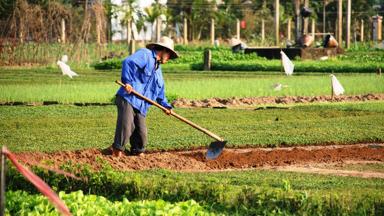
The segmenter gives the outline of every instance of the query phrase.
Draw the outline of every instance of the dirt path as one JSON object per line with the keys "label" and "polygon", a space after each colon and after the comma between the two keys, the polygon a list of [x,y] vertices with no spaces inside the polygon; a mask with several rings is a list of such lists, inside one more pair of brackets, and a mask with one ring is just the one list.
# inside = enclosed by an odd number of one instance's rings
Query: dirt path
{"label": "dirt path", "polygon": [[124,156],[120,158],[115,158],[111,156],[108,150],[90,149],[75,151],[64,151],[52,153],[31,152],[19,153],[16,154],[20,160],[29,165],[42,165],[57,168],[62,164],[70,161],[75,164],[87,164],[95,169],[99,169],[103,163],[107,162],[114,168],[120,170],[140,170],[157,168],[161,168],[179,171],[216,171],[246,169],[272,169],[288,171],[318,173],[370,177],[384,178],[384,173],[341,170],[328,166],[319,166],[319,164],[338,164],[349,163],[355,161],[384,163],[384,143],[378,144],[365,144],[322,146],[276,148],[255,148],[233,149],[225,149],[221,156],[215,160],[205,160],[205,150],[177,151],[153,152],[149,152],[142,156]]}
{"label": "dirt path", "polygon": [[[344,95],[332,97],[328,95],[322,96],[277,96],[255,97],[249,97],[241,98],[237,97],[227,98],[213,98],[198,100],[194,100],[182,98],[173,101],[172,104],[174,107],[187,108],[194,108],[198,107],[207,108],[245,108],[243,107],[255,108],[255,106],[270,105],[300,104],[328,102],[346,102],[369,101],[384,101],[384,93],[368,93],[370,94],[354,95]],[[0,101],[0,106],[15,106],[19,105],[32,106],[39,106],[64,104],[58,101],[29,102],[17,101]],[[113,103],[108,102],[104,103],[96,102],[75,102],[74,105],[79,106],[102,106],[113,105]],[[267,106],[265,107],[259,107],[259,109],[268,108],[282,108],[280,107]]]}
{"label": "dirt path", "polygon": [[384,171],[383,173],[379,172],[363,171],[349,170],[342,170],[335,168],[336,169],[324,168],[320,168],[309,166],[306,167],[302,166],[284,166],[282,167],[278,167],[272,168],[273,170],[282,171],[294,172],[307,173],[311,173],[329,175],[345,176],[349,176],[365,178],[377,178],[384,179]]}
{"label": "dirt path", "polygon": [[176,107],[211,107],[215,108],[238,107],[255,106],[269,104],[286,104],[305,103],[328,102],[346,102],[367,101],[384,100],[384,94],[380,93],[375,94],[353,95],[348,95],[336,96],[333,98],[330,96],[280,96],[274,97],[270,96],[266,97],[259,97],[237,98],[236,97],[230,98],[213,98],[200,100],[180,99],[175,100],[172,105]]}

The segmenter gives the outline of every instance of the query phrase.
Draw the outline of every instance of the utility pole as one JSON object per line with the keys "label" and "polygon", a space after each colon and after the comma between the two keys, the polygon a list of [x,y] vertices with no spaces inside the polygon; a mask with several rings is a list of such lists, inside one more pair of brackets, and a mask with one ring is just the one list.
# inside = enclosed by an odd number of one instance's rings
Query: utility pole
{"label": "utility pole", "polygon": [[311,33],[314,40],[315,42],[315,31],[316,27],[315,23],[315,19],[311,19]]}
{"label": "utility pole", "polygon": [[326,10],[327,0],[324,0],[323,5],[323,33],[327,32],[326,31]]}
{"label": "utility pole", "polygon": [[158,16],[156,20],[156,41],[158,42],[160,41],[161,33],[161,29],[162,21],[160,16]]}
{"label": "utility pole", "polygon": [[287,40],[289,40],[290,42],[291,38],[291,18],[289,18],[287,24]]}
{"label": "utility pole", "polygon": [[188,37],[187,22],[187,18],[184,18],[183,27],[183,41],[186,46],[188,43]]}
{"label": "utility pole", "polygon": [[266,20],[262,19],[261,30],[261,34],[262,42],[266,41],[265,40],[265,21]]}
{"label": "utility pole", "polygon": [[61,22],[61,43],[65,44],[64,43],[66,42],[66,38],[65,31],[66,30],[65,27],[65,21],[62,17]]}
{"label": "utility pole", "polygon": [[347,49],[351,48],[350,47],[350,43],[351,31],[351,0],[347,0],[347,24],[346,45]]}
{"label": "utility pole", "polygon": [[[304,28],[303,30],[304,34],[308,34],[309,30],[308,32],[309,20],[309,18],[307,17],[304,18],[304,23],[303,28]],[[309,8],[309,0],[304,0],[304,6],[305,8]]]}
{"label": "utility pole", "polygon": [[338,23],[337,27],[338,25],[337,31],[338,29],[338,43],[341,48],[342,46],[342,33],[343,29],[342,20],[342,1],[344,0],[338,0]]}
{"label": "utility pole", "polygon": [[363,42],[364,42],[364,21],[365,20],[361,19],[360,34],[360,41]]}
{"label": "utility pole", "polygon": [[296,43],[300,38],[301,36],[300,25],[300,0],[295,0],[295,39]]}
{"label": "utility pole", "polygon": [[280,38],[279,29],[279,15],[280,15],[279,11],[279,7],[280,5],[279,0],[275,0],[275,17],[274,21],[275,25],[275,45],[278,46],[279,46],[279,36]]}
{"label": "utility pole", "polygon": [[239,41],[240,39],[240,21],[238,18],[236,21],[236,35],[238,36],[236,36]]}
{"label": "utility pole", "polygon": [[211,33],[210,31],[211,35],[211,44],[214,45],[215,35],[215,22],[214,18],[211,18]]}
{"label": "utility pole", "polygon": [[130,18],[127,22],[127,42],[129,46],[131,39],[132,41],[132,22]]}

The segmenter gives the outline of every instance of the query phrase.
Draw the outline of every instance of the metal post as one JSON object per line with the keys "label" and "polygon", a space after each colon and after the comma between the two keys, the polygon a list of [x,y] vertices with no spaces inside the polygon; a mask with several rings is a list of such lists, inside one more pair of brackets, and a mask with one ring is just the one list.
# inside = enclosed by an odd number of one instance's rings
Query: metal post
{"label": "metal post", "polygon": [[3,151],[5,147],[3,145],[1,152],[1,165],[0,182],[0,214],[1,216],[5,215],[5,191],[6,183],[5,179],[6,165],[6,160],[5,156],[4,151]]}

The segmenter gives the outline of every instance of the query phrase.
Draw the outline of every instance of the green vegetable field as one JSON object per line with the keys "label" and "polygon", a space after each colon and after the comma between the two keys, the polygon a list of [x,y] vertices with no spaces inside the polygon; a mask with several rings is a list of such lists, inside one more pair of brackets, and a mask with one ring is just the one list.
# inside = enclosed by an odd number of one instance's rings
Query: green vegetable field
{"label": "green vegetable field", "polygon": [[[308,96],[331,95],[331,89],[329,73],[318,73],[310,74],[300,73],[291,77],[287,77],[281,73],[251,72],[242,72],[238,71],[232,72],[204,72],[179,70],[171,71],[172,65],[166,65],[171,69],[165,68],[164,73],[166,88],[166,93],[170,101],[178,98],[201,99],[216,97],[224,98],[237,97],[282,96]],[[101,103],[111,103],[112,99],[118,88],[114,81],[120,78],[120,71],[116,70],[108,71],[97,71],[88,69],[78,71],[79,75],[75,80],[61,75],[58,68],[28,68],[24,69],[6,69],[1,72],[0,87],[0,102],[32,102],[55,101],[59,103],[67,104],[92,102]],[[353,73],[354,74],[340,74],[336,76],[344,86],[346,90],[346,95],[357,95],[371,93],[380,93],[384,92],[384,77],[373,74],[369,74]],[[280,91],[274,90],[273,85],[279,83],[287,86]],[[363,82],[365,85],[358,85]]]}
{"label": "green vegetable field", "polygon": [[[384,215],[384,76],[379,73],[384,66],[384,51],[368,43],[357,44],[336,57],[325,60],[291,59],[295,67],[292,77],[284,74],[280,59],[269,60],[253,54],[232,53],[228,44],[214,47],[207,42],[194,42],[189,45],[176,44],[175,48],[181,57],[161,65],[168,101],[174,104],[174,112],[228,141],[216,159],[207,158],[209,146],[214,139],[152,106],[145,120],[148,132],[148,141],[143,155],[131,155],[129,140],[121,157],[116,157],[111,149],[117,124],[117,109],[115,103],[115,94],[119,87],[114,81],[121,79],[121,62],[128,54],[127,47],[123,41],[101,45],[94,43],[70,43],[64,44],[49,42],[4,43],[0,42],[0,145],[8,148],[1,153],[7,157],[4,172],[6,182],[4,197],[4,215],[62,215],[59,211],[36,185],[24,176],[32,176],[13,164],[12,157],[39,177],[54,191],[73,215],[95,216],[116,215]],[[56,62],[64,53],[69,55],[68,65],[78,75],[71,78],[63,74]],[[203,70],[203,53],[207,48],[212,50],[212,67],[210,71]],[[334,79],[331,74],[335,75],[339,84],[346,90],[340,95],[335,95]],[[138,43],[137,50],[145,44]],[[266,44],[274,44],[269,38]],[[47,36],[57,32],[53,29]],[[65,27],[72,28],[73,23]]]}

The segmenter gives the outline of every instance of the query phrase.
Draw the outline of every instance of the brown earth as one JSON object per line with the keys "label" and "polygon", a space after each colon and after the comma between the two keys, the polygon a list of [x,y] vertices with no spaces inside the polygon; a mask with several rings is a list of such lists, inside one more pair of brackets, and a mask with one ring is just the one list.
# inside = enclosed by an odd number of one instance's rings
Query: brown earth
{"label": "brown earth", "polygon": [[[260,105],[272,105],[277,104],[281,105],[288,104],[295,104],[300,103],[304,104],[308,103],[335,102],[346,102],[369,101],[375,101],[384,100],[384,93],[370,94],[358,95],[348,95],[336,96],[333,98],[330,96],[288,96],[274,97],[270,96],[266,97],[257,97],[239,98],[235,97],[229,98],[214,98],[198,100],[194,100],[182,98],[174,100],[171,104],[175,107],[186,108],[196,107],[211,108],[243,107],[252,107]],[[16,101],[0,101],[0,106],[15,106],[19,105],[28,106],[39,106],[52,105],[63,104],[57,101],[30,102]],[[113,103],[83,102],[77,102],[73,105],[80,106],[102,106],[113,105]]]}
{"label": "brown earth", "polygon": [[[275,169],[285,171],[297,171],[318,173],[331,174],[344,173],[345,175],[360,176],[365,177],[357,173],[349,173],[344,170],[330,172],[330,167],[319,167],[318,164],[341,164],[352,161],[358,161],[384,163],[384,143],[378,144],[366,144],[344,145],[273,148],[261,148],[225,149],[222,154],[215,160],[207,160],[205,157],[206,150],[201,150],[168,151],[160,152],[149,152],[141,156],[123,156],[119,158],[115,158],[111,156],[109,150],[89,149],[74,151],[63,151],[51,153],[33,152],[16,153],[18,159],[28,165],[35,165],[57,169],[60,165],[70,161],[74,164],[87,165],[91,166],[95,170],[100,169],[103,163],[109,163],[114,169],[121,170],[141,170],[159,168],[168,169],[178,171],[191,171],[195,172],[232,170],[243,169]],[[368,177],[372,177],[384,178],[383,172],[376,175],[371,173]]]}
{"label": "brown earth", "polygon": [[193,100],[181,98],[174,101],[172,105],[176,107],[211,107],[220,108],[231,107],[252,106],[268,104],[287,104],[304,103],[327,102],[344,102],[367,101],[384,100],[384,94],[379,93],[377,94],[353,95],[349,95],[335,96],[333,99],[332,96],[297,96],[267,97],[257,97],[239,98],[235,98],[237,97],[222,99],[224,98],[214,98],[198,100]]}

